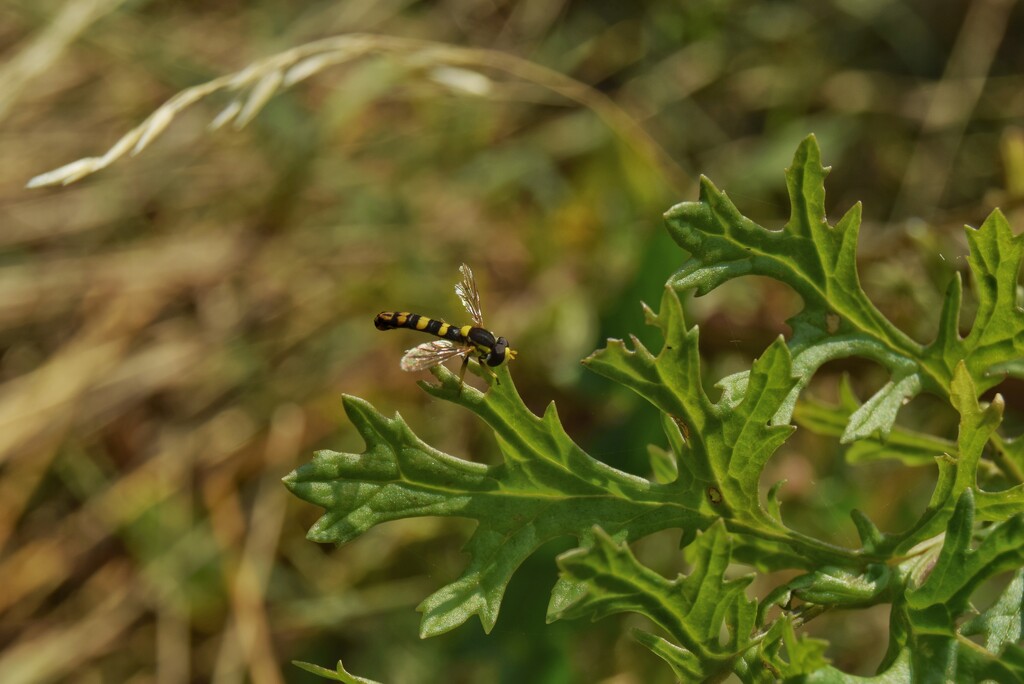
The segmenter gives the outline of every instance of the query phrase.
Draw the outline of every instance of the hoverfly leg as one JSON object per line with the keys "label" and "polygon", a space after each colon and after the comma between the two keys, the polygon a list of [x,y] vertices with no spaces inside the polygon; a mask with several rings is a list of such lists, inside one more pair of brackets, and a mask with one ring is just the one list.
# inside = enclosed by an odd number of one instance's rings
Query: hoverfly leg
{"label": "hoverfly leg", "polygon": [[481,356],[479,359],[479,364],[482,369],[493,379],[496,384],[500,385],[500,380],[497,375],[493,368],[485,362],[485,356]]}
{"label": "hoverfly leg", "polygon": [[464,383],[464,377],[466,373],[468,367],[469,361],[469,356],[467,355],[463,357],[463,361],[460,368],[459,377],[459,392],[461,393]]}

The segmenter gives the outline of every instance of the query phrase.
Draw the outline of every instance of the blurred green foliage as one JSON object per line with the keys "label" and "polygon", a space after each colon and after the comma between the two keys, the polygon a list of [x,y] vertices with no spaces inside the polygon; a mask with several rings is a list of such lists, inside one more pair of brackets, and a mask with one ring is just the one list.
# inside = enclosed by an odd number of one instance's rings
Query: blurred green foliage
{"label": "blurred green foliage", "polygon": [[[420,643],[414,604],[460,571],[467,525],[449,521],[392,522],[342,550],[312,545],[302,537],[318,513],[289,497],[277,481],[318,447],[357,451],[360,441],[341,417],[341,391],[399,410],[425,440],[452,454],[495,453],[481,427],[426,397],[396,364],[407,341],[374,331],[371,317],[385,307],[458,317],[450,285],[462,260],[478,272],[487,322],[522,350],[514,370],[518,388],[535,411],[554,398],[569,432],[594,456],[643,475],[647,443],[661,433],[656,414],[577,364],[608,336],[645,335],[638,300],[657,301],[664,280],[684,261],[660,225],[663,210],[695,195],[698,172],[713,178],[747,214],[779,228],[788,214],[781,173],[798,141],[813,131],[830,165],[828,209],[865,202],[859,255],[862,284],[884,313],[919,342],[934,330],[944,283],[966,267],[962,223],[978,225],[996,204],[1021,226],[1024,65],[1024,9],[1007,0],[645,3],[451,0],[443,2],[36,2],[13,0],[0,6],[0,150],[0,382],[0,577],[0,670],[7,681],[316,681],[286,664],[293,657],[326,664],[341,654],[350,670],[386,681],[666,681],[659,665],[610,621],[589,627],[564,623],[544,627],[535,586],[551,586],[557,545],[531,559],[510,586],[508,607],[487,639],[472,626]],[[491,86],[483,96],[460,91],[416,58],[371,57],[325,70],[276,97],[246,129],[205,129],[225,101],[201,103],[174,121],[146,152],[65,189],[25,191],[30,176],[105,148],[176,92],[316,38],[352,32],[416,38],[517,56],[571,77],[618,104],[665,152],[660,162],[590,109],[529,81],[481,67]],[[765,482],[786,478],[787,523],[853,546],[848,510],[858,506],[889,531],[919,516],[931,487],[931,471],[845,463],[837,441],[807,436],[769,462]],[[745,278],[693,302],[709,378],[744,368],[800,306],[792,291]],[[857,674],[873,670],[885,641],[885,615],[872,624],[823,623],[835,665]],[[885,383],[880,367],[844,362],[822,368],[810,390],[831,399],[844,371],[862,398]],[[918,398],[902,414],[914,427],[948,439],[955,434],[956,414]],[[680,563],[669,545],[640,544],[644,562]],[[1011,407],[1024,405],[1024,388],[1009,381],[998,387]]]}

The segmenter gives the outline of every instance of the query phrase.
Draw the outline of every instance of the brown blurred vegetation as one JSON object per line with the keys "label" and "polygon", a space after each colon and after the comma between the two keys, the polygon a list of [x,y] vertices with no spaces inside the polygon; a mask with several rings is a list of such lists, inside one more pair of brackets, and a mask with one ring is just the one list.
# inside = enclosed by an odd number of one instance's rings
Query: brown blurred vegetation
{"label": "brown blurred vegetation", "polygon": [[[962,227],[1001,205],[1018,231],[1024,222],[1024,9],[1012,0],[702,2],[442,1],[224,2],[9,0],[0,7],[0,559],[0,678],[1,682],[314,682],[287,662],[296,658],[329,665],[342,656],[351,671],[388,682],[670,682],[666,669],[630,641],[621,621],[543,625],[556,547],[530,560],[512,584],[496,632],[485,638],[476,622],[425,643],[417,639],[416,603],[461,571],[467,526],[459,521],[412,520],[382,526],[344,549],[320,548],[302,537],[319,512],[289,496],[278,480],[319,448],[362,449],[340,412],[341,392],[366,397],[387,414],[398,409],[428,442],[461,457],[495,463],[494,442],[469,418],[428,399],[396,363],[411,337],[374,331],[370,319],[384,307],[459,319],[451,288],[462,260],[478,272],[488,324],[520,348],[513,375],[532,407],[555,399],[571,434],[600,459],[645,475],[646,442],[659,441],[655,416],[603,381],[583,375],[577,361],[610,337],[643,332],[639,300],[657,303],[663,283],[684,258],[661,229],[660,212],[693,197],[697,173],[707,174],[753,219],[775,229],[788,215],[782,171],[800,138],[814,132],[830,165],[828,205],[833,216],[863,200],[862,281],[883,310],[919,341],[930,339],[945,283],[966,265]],[[26,191],[29,177],[83,156],[97,155],[176,92],[316,38],[359,31],[483,49],[541,65],[576,80],[592,103],[608,98],[635,127],[615,126],[585,103],[490,65],[466,72],[438,72],[429,52],[361,59],[322,71],[275,98],[245,130],[205,130],[226,99],[202,102],[181,116],[144,152],[67,188]],[[782,492],[795,526],[854,545],[848,510],[856,505],[893,530],[922,510],[934,473],[880,466],[849,468],[835,443],[808,438],[773,460],[770,477],[792,481]],[[691,303],[713,379],[747,366],[799,305],[783,286],[750,279]],[[821,626],[837,666],[869,673],[885,645],[885,614]],[[840,372],[850,372],[862,397],[885,380],[878,368],[853,363],[823,371],[815,389],[828,395]],[[923,400],[908,407],[905,419],[949,436],[954,428],[949,412]],[[1021,387],[1006,383],[1011,427],[1020,428]],[[458,80],[486,77],[482,92],[460,92]],[[646,557],[678,563],[672,541]]]}

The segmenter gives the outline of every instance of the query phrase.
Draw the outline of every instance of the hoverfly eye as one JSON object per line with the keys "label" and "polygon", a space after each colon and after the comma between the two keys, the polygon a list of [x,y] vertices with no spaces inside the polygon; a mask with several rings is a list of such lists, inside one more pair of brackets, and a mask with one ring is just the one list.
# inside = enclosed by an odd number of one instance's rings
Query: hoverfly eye
{"label": "hoverfly eye", "polygon": [[507,340],[503,337],[499,337],[495,342],[491,350],[487,355],[485,360],[486,364],[492,367],[500,366],[506,359],[506,354],[508,346]]}

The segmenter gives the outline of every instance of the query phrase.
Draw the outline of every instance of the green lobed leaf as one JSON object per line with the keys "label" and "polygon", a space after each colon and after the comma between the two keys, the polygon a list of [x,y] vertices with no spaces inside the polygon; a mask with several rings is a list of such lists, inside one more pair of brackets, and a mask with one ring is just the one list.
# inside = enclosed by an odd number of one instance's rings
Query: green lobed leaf
{"label": "green lobed leaf", "polygon": [[647,447],[653,477],[655,481],[661,484],[665,484],[673,482],[678,477],[677,462],[676,457],[671,453],[655,445],[649,445]]}
{"label": "green lobed leaf", "polygon": [[[444,454],[421,441],[400,417],[386,418],[365,401],[345,396],[344,410],[365,441],[366,449],[362,455],[323,451],[285,478],[285,484],[299,497],[326,509],[307,534],[313,541],[345,543],[381,522],[417,516],[449,516],[475,519],[480,523],[466,546],[470,562],[461,577],[438,590],[421,604],[423,636],[442,634],[477,614],[487,632],[494,626],[506,584],[517,567],[542,544],[557,537],[574,536],[586,545],[596,520],[615,538],[634,539],[664,528],[704,529],[712,519],[701,496],[696,502],[681,499],[674,487],[654,485],[643,479],[619,471],[589,457],[564,432],[552,403],[542,417],[535,416],[520,400],[506,367],[497,369],[500,381],[485,394],[461,383],[449,370],[434,369],[441,385],[422,384],[429,393],[471,409],[493,429],[505,462],[490,467]],[[555,592],[558,597],[571,597],[575,589],[560,584]]]}
{"label": "green lobed leaf", "polygon": [[[890,650],[883,662],[881,675],[869,678],[853,677],[828,666],[816,671],[801,681],[821,683],[886,682],[963,682],[986,681],[1011,682],[1024,681],[1024,654],[1014,641],[1020,638],[1021,584],[1018,575],[994,606],[956,630],[957,618],[967,610],[971,593],[985,579],[1009,569],[1018,569],[1024,562],[1024,514],[988,527],[975,550],[970,545],[976,531],[974,489],[968,488],[960,496],[946,526],[943,544],[932,566],[923,565],[925,575],[919,585],[894,596],[890,629]],[[986,649],[966,640],[960,635],[986,634]],[[907,561],[920,568],[927,555]],[[911,581],[919,574],[911,573],[905,577]]]}
{"label": "green lobed leaf", "polygon": [[781,674],[786,677],[793,677],[809,674],[826,666],[828,662],[824,655],[828,643],[823,640],[813,638],[805,634],[797,635],[791,620],[784,620],[781,641],[786,651],[788,658],[784,668],[779,664]]}
{"label": "green lobed leaf", "polygon": [[[1003,400],[997,395],[992,402],[983,407],[978,403],[976,389],[965,363],[961,362],[956,368],[951,386],[951,401],[960,415],[956,451],[951,454],[945,454],[935,459],[939,469],[939,478],[926,511],[910,530],[900,535],[894,535],[889,540],[895,544],[895,553],[905,553],[921,542],[940,533],[945,527],[960,496],[970,488],[977,490],[977,472],[982,452],[1002,418]],[[1001,515],[1003,519],[1024,509],[1013,510],[1013,490],[990,496],[982,491],[976,495],[984,510],[983,519],[992,520]]]}
{"label": "green lobed leaf", "polygon": [[[786,175],[792,210],[784,229],[770,232],[748,219],[708,179],[702,179],[699,201],[680,204],[666,213],[669,232],[692,256],[670,282],[657,314],[646,308],[648,322],[660,328],[665,343],[656,355],[632,337],[630,345],[614,340],[584,361],[591,369],[636,391],[660,410],[669,449],[650,448],[657,485],[616,470],[588,456],[565,434],[552,404],[539,418],[521,402],[505,366],[497,369],[500,382],[485,394],[461,384],[446,368],[433,369],[441,384],[422,386],[432,395],[470,409],[494,430],[504,463],[488,467],[443,454],[422,442],[399,416],[387,419],[366,402],[346,396],[345,410],[367,444],[362,455],[325,451],[284,479],[295,494],[326,509],[308,535],[313,540],[343,543],[386,520],[427,515],[466,517],[478,521],[464,574],[423,601],[422,635],[442,634],[477,614],[487,632],[493,627],[511,573],[540,545],[559,536],[575,536],[582,547],[560,557],[562,575],[552,591],[548,619],[636,612],[651,618],[669,637],[636,630],[634,637],[666,661],[680,679],[718,679],[733,671],[743,681],[1024,681],[1020,571],[995,606],[955,628],[978,584],[994,574],[1024,565],[1024,484],[991,493],[978,489],[978,465],[988,443],[993,462],[1011,478],[1024,479],[1024,440],[1005,440],[996,433],[1004,409],[1001,396],[981,405],[977,397],[1007,375],[1024,374],[1024,313],[1019,306],[1017,280],[1024,253],[1024,236],[1016,236],[997,210],[977,229],[967,228],[970,267],[979,307],[967,336],[958,332],[963,289],[959,274],[948,287],[934,342],[922,346],[894,327],[870,302],[860,285],[855,264],[861,208],[856,204],[832,227],[825,218],[824,168],[813,136],[802,142]],[[842,438],[851,460],[895,457],[908,464],[937,463],[939,480],[919,523],[900,535],[884,535],[862,513],[852,512],[864,548],[857,552],[837,548],[790,530],[783,524],[775,485],[761,505],[759,483],[766,462],[791,433],[793,416],[803,426]],[[747,371],[720,380],[717,402],[702,387],[697,326],[687,328],[677,292],[694,288],[701,295],[735,276],[762,274],[789,284],[804,298],[788,343],[779,337]],[[826,664],[823,643],[797,635],[793,626],[828,607],[856,607],[893,601],[889,650],[876,678],[852,677]],[[839,408],[796,399],[823,362],[851,356],[870,358],[890,370],[891,381],[861,404],[845,384]],[[956,445],[893,427],[900,405],[923,390],[948,398],[961,415]],[[670,526],[681,528],[691,573],[670,581],[639,564],[625,542]],[[750,578],[724,579],[731,559],[764,569],[803,568],[810,571],[770,593],[759,609],[743,595]],[[298,662],[301,668],[340,681],[369,682],[346,673],[339,662],[337,672]],[[768,607],[785,605],[782,617],[760,632]],[[985,649],[964,638],[984,634]],[[805,602],[791,613],[792,598]]]}
{"label": "green lobed leaf", "polygon": [[[899,650],[878,675],[865,677],[848,674],[830,665],[824,655],[827,642],[796,634],[792,615],[784,615],[777,620],[762,641],[745,653],[736,671],[741,681],[753,684],[768,684],[781,681],[822,684],[902,684],[915,680],[911,678],[911,652],[905,648]],[[782,656],[783,647],[787,658]]]}
{"label": "green lobed leaf", "polygon": [[[732,670],[732,664],[747,647],[755,615],[755,604],[744,596],[744,590],[753,576],[726,580],[726,570],[731,560],[731,542],[722,522],[717,522],[701,534],[687,550],[692,571],[671,581],[639,564],[625,543],[618,543],[602,531],[596,529],[591,547],[566,552],[558,560],[562,573],[586,588],[572,604],[561,606],[549,614],[549,620],[590,616],[594,620],[616,613],[635,612],[648,617],[675,640],[675,644],[654,635],[636,632],[637,639],[668,662],[680,678],[701,679]],[[719,637],[724,627],[728,634],[724,641]]]}
{"label": "green lobed leaf", "polygon": [[899,409],[907,399],[916,395],[920,389],[920,378],[918,374],[905,371],[895,371],[893,380],[889,381],[852,414],[840,439],[840,443],[844,444],[878,435],[884,438],[888,436],[894,423]]}
{"label": "green lobed leaf", "polygon": [[785,615],[775,622],[771,630],[760,643],[745,654],[737,671],[739,678],[745,682],[769,682],[802,680],[806,676],[818,671],[827,666],[828,662],[824,654],[829,643],[822,640],[813,638],[805,634],[798,635],[795,630],[792,617]]}
{"label": "green lobed leaf", "polygon": [[1022,623],[1022,611],[1024,611],[1024,570],[1018,570],[1000,597],[989,609],[965,622],[960,626],[959,633],[966,636],[981,635],[985,637],[985,648],[992,653],[998,654],[1007,644],[1016,644],[1024,638],[1024,623]]}
{"label": "green lobed leaf", "polygon": [[831,666],[827,666],[817,670],[805,677],[795,680],[808,684],[906,684],[907,682],[922,681],[913,679],[913,671],[911,663],[912,656],[909,649],[902,649],[891,663],[887,665],[883,671],[874,676],[863,677],[848,674]]}
{"label": "green lobed leaf", "polygon": [[777,588],[763,600],[759,607],[758,624],[763,624],[764,613],[774,605],[788,606],[794,597],[805,603],[837,608],[866,607],[890,600],[896,588],[896,578],[887,565],[881,563],[869,564],[863,573],[841,568],[825,566],[798,577]]}
{"label": "green lobed leaf", "polygon": [[976,550],[970,547],[975,528],[975,503],[973,489],[968,488],[960,496],[947,526],[943,545],[937,559],[920,586],[909,588],[904,599],[894,603],[891,632],[910,649],[913,681],[976,681],[993,677],[998,681],[1018,681],[1023,671],[1011,659],[1002,662],[996,653],[988,653],[959,637],[955,629],[957,618],[967,610],[971,593],[981,582],[995,574],[1020,567],[1024,562],[1024,515],[1019,515],[987,528]]}
{"label": "green lobed leaf", "polygon": [[342,682],[345,684],[379,684],[379,682],[350,674],[344,668],[341,660],[339,660],[335,670],[331,670],[317,665],[300,661],[292,661],[292,664],[301,669],[329,680]]}
{"label": "green lobed leaf", "polygon": [[968,260],[978,304],[972,328],[965,338],[960,337],[958,328],[962,287],[958,277],[950,286],[936,341],[928,347],[927,354],[941,358],[946,367],[953,368],[963,358],[980,392],[1002,381],[1003,371],[1012,370],[1024,355],[1024,313],[1018,300],[1018,275],[1024,255],[1024,234],[1015,236],[1004,215],[997,208],[978,229],[966,227],[966,235],[970,250]]}
{"label": "green lobed leaf", "polygon": [[923,389],[947,398],[956,365],[963,359],[979,393],[998,382],[1001,376],[992,369],[1004,369],[1024,358],[1024,314],[1017,300],[1016,280],[1024,254],[1024,235],[1014,236],[1004,216],[995,210],[978,230],[967,228],[972,276],[978,291],[979,309],[969,335],[961,339],[958,330],[962,289],[957,277],[948,290],[935,341],[928,346],[918,344],[890,323],[875,307],[861,288],[856,269],[856,245],[860,222],[860,206],[855,204],[833,227],[827,223],[824,207],[826,169],[822,166],[817,141],[811,135],[801,143],[786,174],[791,207],[791,218],[781,231],[768,231],[742,215],[732,202],[706,178],[701,179],[699,201],[680,203],[664,214],[670,234],[692,256],[669,282],[674,288],[703,294],[732,278],[752,274],[775,278],[791,286],[803,298],[804,308],[791,320],[793,365],[800,381],[794,388],[792,400],[819,366],[829,360],[854,356],[871,359],[891,370],[893,380],[850,416],[843,438],[846,442],[889,433],[900,405]]}
{"label": "green lobed leaf", "polygon": [[994,574],[1024,565],[1024,513],[990,527],[977,549],[970,549],[975,517],[975,497],[972,489],[966,489],[960,497],[947,525],[945,541],[936,563],[921,586],[907,592],[907,607],[912,611],[918,625],[928,626],[943,632],[951,631],[955,618],[966,610],[971,591],[983,580]]}
{"label": "green lobed leaf", "polygon": [[662,348],[656,356],[634,337],[630,349],[620,340],[610,340],[607,347],[584,359],[585,366],[637,392],[681,427],[682,441],[673,449],[678,449],[678,478],[672,485],[680,501],[700,502],[700,513],[724,519],[731,532],[748,535],[737,548],[738,557],[761,568],[804,567],[816,561],[846,564],[856,561],[853,553],[794,532],[760,504],[759,477],[772,454],[793,433],[793,426],[779,423],[781,411],[796,384],[788,349],[780,336],[754,363],[752,370],[741,385],[735,385],[714,403],[702,388],[696,326],[687,330],[678,294],[667,287],[657,316],[648,309],[648,321],[660,329],[664,339]]}
{"label": "green lobed leaf", "polygon": [[637,629],[632,629],[631,634],[637,642],[646,647],[669,665],[677,679],[683,682],[701,680],[704,665],[699,658],[689,651],[656,634]]}
{"label": "green lobed leaf", "polygon": [[[999,395],[983,407],[977,400],[977,391],[965,363],[959,363],[955,371],[951,386],[951,401],[961,416],[956,445],[932,457],[938,468],[938,478],[927,509],[911,528],[901,534],[883,535],[865,526],[865,551],[877,554],[908,553],[918,544],[940,533],[944,529],[960,495],[970,487],[976,490],[977,509],[982,520],[991,521],[1005,520],[1024,511],[1024,486],[1020,485],[998,492],[978,491],[978,471],[982,453],[1001,421],[1004,403]],[[896,452],[888,449],[890,442],[897,448],[906,449],[899,452],[906,463],[912,460],[911,454],[924,455],[943,444],[940,440],[899,430],[887,442],[863,449],[864,454],[869,448],[887,454]],[[841,408],[830,411],[811,404],[800,410],[801,418],[817,431],[834,434],[841,419],[837,420],[835,414],[850,408],[850,399],[847,395]],[[855,518],[859,530],[870,521],[859,514]]]}

